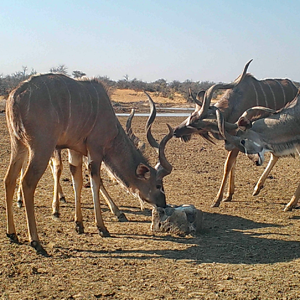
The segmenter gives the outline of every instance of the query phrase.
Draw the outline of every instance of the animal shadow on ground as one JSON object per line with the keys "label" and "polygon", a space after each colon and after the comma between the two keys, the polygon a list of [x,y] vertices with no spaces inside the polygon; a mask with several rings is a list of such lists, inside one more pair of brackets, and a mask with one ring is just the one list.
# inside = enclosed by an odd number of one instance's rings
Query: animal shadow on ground
{"label": "animal shadow on ground", "polygon": [[[276,228],[280,229],[283,226],[267,223],[260,223],[244,218],[229,215],[214,213],[204,213],[205,225],[202,233],[191,237],[177,237],[166,234],[150,235],[134,235],[118,234],[114,238],[126,237],[128,239],[145,239],[145,243],[149,246],[147,249],[118,249],[110,251],[98,251],[78,249],[72,249],[79,252],[91,252],[90,255],[97,255],[112,257],[122,259],[130,259],[145,260],[159,257],[176,260],[188,260],[195,263],[207,263],[252,264],[266,264],[290,261],[300,257],[300,241],[288,241],[277,238],[270,238],[270,236],[285,237],[283,233],[276,232]],[[169,250],[154,249],[159,247],[154,247],[159,243],[164,243],[170,241],[172,245]],[[148,239],[157,243],[147,243]],[[186,246],[185,250],[182,244]]]}

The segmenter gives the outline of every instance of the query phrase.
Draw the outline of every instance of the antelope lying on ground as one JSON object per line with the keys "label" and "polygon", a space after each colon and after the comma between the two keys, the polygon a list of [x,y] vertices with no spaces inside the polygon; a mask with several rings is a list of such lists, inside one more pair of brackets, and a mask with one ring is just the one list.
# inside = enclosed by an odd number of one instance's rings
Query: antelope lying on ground
{"label": "antelope lying on ground", "polygon": [[83,233],[83,225],[80,201],[80,193],[82,185],[82,155],[87,156],[95,213],[96,224],[101,236],[110,236],[101,216],[99,193],[100,187],[104,189],[100,175],[100,166],[103,161],[110,170],[131,192],[136,194],[143,200],[153,205],[165,208],[166,202],[162,179],[171,172],[172,167],[167,161],[164,155],[164,147],[173,134],[171,130],[161,143],[159,154],[160,163],[155,168],[151,167],[143,156],[135,147],[124,131],[115,114],[108,96],[102,84],[95,80],[74,80],[60,74],[47,74],[32,77],[18,86],[8,97],[6,109],[6,117],[11,140],[11,153],[10,164],[5,179],[7,222],[7,236],[14,242],[18,242],[13,218],[12,203],[17,178],[19,174],[24,160],[29,152],[29,162],[25,174],[22,179],[22,189],[24,198],[30,243],[40,254],[47,255],[39,240],[34,211],[34,193],[38,182],[47,167],[50,158],[55,148],[59,149],[68,148],[73,150],[70,169],[75,185],[75,203],[75,216],[76,230]]}
{"label": "antelope lying on ground", "polygon": [[[232,132],[232,124],[225,124],[225,132],[224,127],[222,124],[220,131],[223,131],[227,141],[234,147],[245,153],[257,166],[261,165],[264,160],[264,152],[270,152],[277,158],[290,155],[292,156],[299,155],[300,143],[300,96],[298,95],[295,99],[284,108],[277,112],[273,110],[263,107],[255,107],[248,110],[240,117],[237,123],[237,132],[233,135],[229,134],[226,129]],[[297,189],[291,200],[286,206],[284,210],[288,211],[297,205],[300,195],[300,183]],[[223,123],[223,121],[219,121],[219,125]]]}
{"label": "antelope lying on ground", "polygon": [[[174,136],[179,137],[184,141],[189,141],[192,134],[198,134],[209,141],[213,142],[212,136],[217,139],[223,139],[217,127],[208,122],[212,119],[216,120],[216,112],[217,110],[222,114],[225,121],[229,123],[235,123],[246,109],[256,106],[265,106],[276,110],[281,108],[294,99],[298,91],[295,85],[289,79],[272,79],[258,80],[246,72],[249,65],[252,59],[245,65],[243,72],[233,83],[227,84],[216,84],[209,88],[206,92],[202,92],[200,96],[203,100],[203,106],[201,101],[196,101],[196,107],[194,112],[174,130]],[[239,148],[234,148],[229,151],[224,167],[223,179],[215,200],[212,206],[215,207],[219,206],[223,198],[226,183],[229,176],[228,193],[226,197],[223,201],[231,201],[234,193],[234,175],[236,159],[239,152]],[[267,168],[259,180],[254,190],[254,195],[258,194],[268,174],[277,161],[277,158],[272,157],[270,162]],[[210,106],[211,100],[214,92],[219,89],[228,89],[223,96],[214,106]]]}

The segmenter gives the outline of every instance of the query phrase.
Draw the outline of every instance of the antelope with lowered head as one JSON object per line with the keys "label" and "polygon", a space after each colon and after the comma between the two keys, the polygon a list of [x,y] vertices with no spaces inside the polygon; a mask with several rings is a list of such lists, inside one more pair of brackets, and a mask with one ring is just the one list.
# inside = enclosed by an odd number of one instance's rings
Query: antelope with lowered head
{"label": "antelope with lowered head", "polygon": [[[273,110],[263,107],[254,107],[245,111],[236,124],[237,129],[234,135],[232,135],[232,124],[227,124],[220,120],[218,124],[223,124],[220,129],[223,133],[228,143],[242,151],[258,166],[262,165],[265,152],[270,152],[278,159],[279,157],[300,155],[300,97],[298,93],[298,96],[284,108],[276,112]],[[284,211],[289,211],[296,206],[300,196],[300,183],[290,202],[285,206]],[[231,134],[227,132],[228,128]]]}
{"label": "antelope with lowered head", "polygon": [[[60,214],[59,210],[59,206],[60,201],[66,203],[66,201],[60,182],[60,178],[62,173],[63,167],[61,152],[61,149],[55,149],[53,153],[49,162],[50,168],[53,175],[54,183],[54,188],[52,206],[52,216],[55,218],[59,218]],[[132,141],[136,147],[138,149],[143,153],[145,148],[145,144],[133,133],[132,126],[132,121],[135,112],[133,108],[126,122],[126,133]],[[124,213],[120,211],[118,207],[113,201],[105,189],[100,186],[100,191],[111,211],[115,215],[119,221],[128,221]],[[27,164],[27,158],[24,162],[21,170],[19,187],[17,193],[17,205],[20,209],[23,205],[23,202],[21,184],[21,180],[26,168]],[[112,179],[115,180],[113,174],[106,168],[104,163],[101,164],[101,170],[106,170]],[[81,188],[76,182],[73,182],[73,186],[75,191],[75,195],[80,195],[80,192],[76,189]],[[72,161],[73,150],[68,149],[68,160]],[[83,156],[83,161],[85,165],[88,171],[88,164],[87,157]],[[140,202],[141,210],[145,207],[143,201],[139,198]],[[151,108],[150,115],[149,119],[154,112]],[[155,118],[154,116],[153,122]]]}
{"label": "antelope with lowered head", "polygon": [[[96,225],[101,236],[110,236],[109,232],[104,224],[101,214],[99,195],[99,189],[103,186],[100,174],[100,168],[102,161],[120,181],[133,193],[148,203],[161,207],[166,207],[166,200],[162,182],[164,177],[170,173],[172,168],[164,156],[164,147],[173,134],[171,130],[161,143],[159,154],[160,163],[154,168],[149,165],[147,161],[126,134],[115,114],[109,98],[102,84],[96,80],[75,80],[60,74],[47,74],[34,76],[20,84],[17,88],[10,93],[6,107],[6,117],[11,140],[11,155],[10,162],[5,179],[7,222],[7,236],[14,242],[18,242],[14,223],[12,205],[16,181],[21,169],[24,160],[29,152],[29,161],[24,175],[22,179],[22,184],[30,244],[36,249],[37,253],[47,255],[46,251],[42,246],[38,236],[34,211],[34,193],[38,182],[47,167],[50,158],[55,148],[60,149],[67,148],[73,150],[74,154],[70,162],[73,180],[82,186],[82,155],[87,156],[95,213]],[[80,232],[83,228],[83,224],[80,203],[80,197],[75,196],[75,217],[76,229]]]}
{"label": "antelope with lowered head", "polygon": [[[198,134],[213,143],[212,135],[216,139],[220,140],[224,139],[217,126],[210,120],[216,120],[216,111],[220,112],[227,123],[235,123],[245,110],[255,106],[264,106],[276,110],[281,108],[294,99],[298,91],[297,87],[288,79],[272,79],[258,80],[246,72],[252,60],[250,60],[245,66],[242,74],[233,82],[229,84],[216,84],[212,86],[205,92],[200,93],[200,99],[196,100],[196,107],[194,112],[174,130],[174,135],[184,141],[189,141],[192,134]],[[231,201],[234,193],[234,175],[236,159],[239,152],[239,148],[234,148],[229,151],[224,167],[223,179],[216,197],[212,205],[214,207],[218,207],[222,201]],[[272,157],[269,165],[259,180],[254,191],[254,195],[258,194],[266,177],[266,175],[272,168],[278,159]],[[221,99],[213,106],[210,105],[214,92],[219,89],[227,89]],[[227,196],[223,199],[223,196],[228,178],[229,179]]]}

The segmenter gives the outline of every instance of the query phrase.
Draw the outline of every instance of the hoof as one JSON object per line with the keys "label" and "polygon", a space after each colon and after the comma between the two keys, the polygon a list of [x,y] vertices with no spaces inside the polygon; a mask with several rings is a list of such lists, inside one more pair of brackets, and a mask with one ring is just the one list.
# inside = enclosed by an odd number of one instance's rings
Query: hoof
{"label": "hoof", "polygon": [[119,222],[128,222],[128,220],[124,213],[122,213],[117,217]]}
{"label": "hoof", "polygon": [[10,240],[10,242],[14,243],[19,244],[19,241],[17,236],[16,233],[14,233],[8,234],[7,232],[7,236]]}
{"label": "hoof", "polygon": [[252,196],[257,196],[260,192],[263,187],[262,185],[261,187],[255,188],[253,192]]}
{"label": "hoof", "polygon": [[109,232],[105,227],[104,230],[98,227],[99,235],[102,237],[110,237],[111,236]]}
{"label": "hoof", "polygon": [[75,224],[75,229],[78,234],[83,234],[84,232],[84,227],[82,223],[83,222],[75,222],[76,226]]}
{"label": "hoof", "polygon": [[63,195],[60,199],[60,202],[64,203],[68,203],[67,202],[64,196]]}
{"label": "hoof", "polygon": [[41,246],[40,242],[36,241],[31,241],[30,245],[36,250],[37,254],[47,257],[49,257],[49,255],[45,249]]}
{"label": "hoof", "polygon": [[214,203],[210,206],[213,207],[219,207],[220,205],[220,201],[219,203],[218,201]]}
{"label": "hoof", "polygon": [[221,201],[223,202],[231,202],[232,200],[232,195],[230,196],[228,196]]}
{"label": "hoof", "polygon": [[56,212],[52,214],[52,218],[55,220],[59,219],[60,215],[60,213],[58,212]]}
{"label": "hoof", "polygon": [[285,212],[290,211],[292,211],[293,207],[289,206],[286,206],[283,211]]}
{"label": "hoof", "polygon": [[22,208],[23,204],[23,201],[22,200],[18,200],[17,202],[17,206],[18,208]]}

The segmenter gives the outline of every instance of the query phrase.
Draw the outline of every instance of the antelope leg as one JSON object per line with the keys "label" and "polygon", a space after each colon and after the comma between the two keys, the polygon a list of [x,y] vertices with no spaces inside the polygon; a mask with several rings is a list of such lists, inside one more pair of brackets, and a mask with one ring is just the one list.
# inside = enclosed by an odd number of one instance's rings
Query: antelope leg
{"label": "antelope leg", "polygon": [[82,172],[82,156],[80,153],[70,150],[68,150],[68,157],[70,170],[72,177],[73,186],[75,197],[75,230],[80,234],[84,233],[83,221],[81,207],[81,193],[83,181]]}
{"label": "antelope leg", "polygon": [[29,162],[24,176],[22,180],[22,187],[24,198],[26,213],[28,227],[29,239],[31,244],[36,250],[38,254],[48,255],[41,245],[39,239],[37,232],[36,222],[34,210],[34,192],[36,188],[37,184],[41,177],[44,173],[46,169],[53,150],[55,144],[51,148],[52,144],[49,140],[48,143],[31,145],[30,147],[36,151],[29,151]]}
{"label": "antelope leg", "polygon": [[263,185],[269,174],[272,169],[276,163],[278,161],[279,157],[277,157],[272,154],[271,153],[271,157],[269,162],[266,168],[261,176],[258,181],[254,189],[253,196],[254,196],[258,195],[260,191],[263,187]]}
{"label": "antelope leg", "polygon": [[235,163],[239,150],[236,148],[234,149],[228,153],[227,159],[224,165],[224,170],[222,182],[214,202],[212,205],[212,207],[217,207],[219,206],[221,202],[223,197],[224,191],[228,177],[232,168]]}
{"label": "antelope leg", "polygon": [[300,184],[299,184],[296,190],[296,191],[291,199],[291,201],[285,206],[284,211],[291,211],[293,207],[294,208],[295,208],[298,202],[300,195]]}
{"label": "antelope leg", "polygon": [[90,177],[91,186],[93,198],[95,215],[95,220],[99,233],[102,237],[109,237],[110,235],[109,231],[107,229],[104,224],[101,212],[99,195],[99,191],[100,187],[104,187],[100,176],[100,171],[101,161],[96,162],[98,161],[93,160],[93,157],[91,157],[89,165]]}
{"label": "antelope leg", "polygon": [[[5,184],[6,202],[7,226],[7,235],[12,242],[18,242],[18,239],[16,233],[14,222],[12,204],[13,206],[13,198],[16,185],[16,182],[27,156],[27,151],[26,147],[15,138],[11,142],[12,147],[11,148],[11,154],[9,167],[4,180]],[[23,188],[19,188],[21,192]]]}
{"label": "antelope leg", "polygon": [[62,189],[60,183],[60,179],[63,167],[61,156],[61,150],[55,150],[53,154],[49,163],[52,173],[54,181],[54,189],[52,205],[52,213],[55,218],[58,218],[60,214],[59,213],[59,203],[60,197],[62,193]]}
{"label": "antelope leg", "polygon": [[124,222],[128,221],[128,220],[123,212],[121,212],[117,206],[113,201],[111,198],[103,185],[104,184],[100,185],[100,191],[110,209],[113,214],[117,217],[119,221]]}

